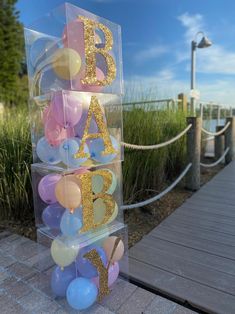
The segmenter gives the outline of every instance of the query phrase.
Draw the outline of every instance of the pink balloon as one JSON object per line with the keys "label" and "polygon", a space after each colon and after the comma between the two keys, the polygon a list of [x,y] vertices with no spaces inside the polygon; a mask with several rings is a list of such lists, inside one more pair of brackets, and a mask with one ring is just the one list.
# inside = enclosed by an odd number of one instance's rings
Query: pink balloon
{"label": "pink balloon", "polygon": [[75,96],[75,93],[68,91],[59,91],[54,93],[51,102],[51,113],[53,117],[62,127],[67,128],[75,126],[79,121],[82,115],[82,105]]}
{"label": "pink balloon", "polygon": [[[72,85],[73,83],[73,89],[86,92],[90,92],[99,93],[103,88],[103,86],[95,85],[85,85],[81,83],[81,81],[85,76],[85,70],[82,70],[78,76],[74,79]],[[96,75],[98,80],[104,80],[105,76],[102,70],[97,67],[96,68]]]}
{"label": "pink balloon", "polygon": [[79,53],[81,58],[84,59],[85,52],[84,37],[84,27],[83,22],[82,22],[77,19],[67,24],[63,32],[62,39],[65,48],[71,48],[75,50]]}
{"label": "pink balloon", "polygon": [[[115,264],[110,265],[108,272],[108,285],[110,288],[117,279],[119,274],[119,266],[118,262],[113,263]],[[98,289],[99,287],[99,276],[92,278],[92,280],[95,284],[97,287]]]}
{"label": "pink balloon", "polygon": [[64,128],[57,123],[50,115],[48,119],[45,123],[45,136],[48,141],[50,145],[55,146],[59,146],[63,141],[64,140],[71,137],[74,137],[75,133],[74,129],[72,128]]}
{"label": "pink balloon", "polygon": [[55,194],[55,187],[57,183],[61,178],[61,175],[52,173],[54,174],[49,174],[43,177],[40,181],[38,187],[38,191],[39,195],[44,202],[48,204],[52,204],[57,202],[57,200]]}

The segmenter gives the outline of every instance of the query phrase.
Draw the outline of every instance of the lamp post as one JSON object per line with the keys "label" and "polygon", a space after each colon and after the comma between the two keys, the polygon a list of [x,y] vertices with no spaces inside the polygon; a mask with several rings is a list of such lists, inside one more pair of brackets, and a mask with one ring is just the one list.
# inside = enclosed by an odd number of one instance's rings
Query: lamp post
{"label": "lamp post", "polygon": [[[212,42],[205,36],[203,32],[199,31],[195,36],[195,38],[191,43],[191,92],[193,93],[195,89],[195,76],[196,58],[195,60],[196,53],[196,49],[199,48],[206,48],[211,46],[212,44]],[[191,97],[191,114],[192,112],[194,116],[195,114],[195,95],[192,94]],[[200,33],[202,36],[202,38],[198,44],[197,41],[197,37]]]}

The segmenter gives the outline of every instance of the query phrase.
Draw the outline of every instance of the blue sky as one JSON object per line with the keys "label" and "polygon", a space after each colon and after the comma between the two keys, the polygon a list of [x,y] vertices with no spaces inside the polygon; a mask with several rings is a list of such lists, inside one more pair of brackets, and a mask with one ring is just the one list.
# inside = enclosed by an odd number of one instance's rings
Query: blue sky
{"label": "blue sky", "polygon": [[[71,0],[69,2],[121,25],[122,29],[124,73],[124,77],[127,91],[134,87],[146,93],[151,92],[153,97],[159,98],[176,96],[179,91],[189,93],[190,87],[190,43],[196,33],[202,29],[213,42],[213,46],[207,49],[197,49],[197,87],[200,91],[201,99],[205,101],[216,101],[226,105],[235,104],[235,2],[230,0],[123,0]],[[34,20],[65,1],[61,0],[19,0],[17,6],[21,13],[21,21],[27,26]]]}

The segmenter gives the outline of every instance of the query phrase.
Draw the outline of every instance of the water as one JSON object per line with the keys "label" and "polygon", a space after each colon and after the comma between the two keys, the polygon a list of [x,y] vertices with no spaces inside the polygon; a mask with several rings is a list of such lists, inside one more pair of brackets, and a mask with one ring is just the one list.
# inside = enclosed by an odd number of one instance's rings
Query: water
{"label": "water", "polygon": [[211,132],[215,132],[216,130],[216,126],[219,125],[225,125],[225,119],[220,119],[219,124],[217,119],[212,119],[210,120],[203,120],[203,128],[204,128],[209,131]]}

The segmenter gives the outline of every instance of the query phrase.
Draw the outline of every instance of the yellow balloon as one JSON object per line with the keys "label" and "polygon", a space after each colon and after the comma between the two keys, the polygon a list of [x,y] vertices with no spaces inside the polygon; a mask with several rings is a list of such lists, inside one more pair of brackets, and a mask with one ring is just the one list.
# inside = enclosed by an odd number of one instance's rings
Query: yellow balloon
{"label": "yellow balloon", "polygon": [[[105,216],[106,208],[105,202],[100,198],[99,198],[95,200],[93,204],[94,214],[94,221],[95,223],[99,223],[102,222]],[[107,223],[110,223],[117,217],[118,213],[118,207],[116,202],[115,201],[115,206],[114,211],[112,215],[108,221]]]}
{"label": "yellow balloon", "polygon": [[81,68],[81,58],[77,51],[73,49],[69,48],[61,48],[56,51],[53,56],[52,65],[53,69],[57,76],[61,78],[66,80],[73,79],[79,72]]}
{"label": "yellow balloon", "polygon": [[58,201],[62,206],[68,209],[74,209],[80,206],[81,202],[81,192],[78,183],[77,184],[75,180],[73,177],[72,179],[70,175],[69,176],[65,176],[60,179],[57,183],[55,187],[55,194]]}
{"label": "yellow balloon", "polygon": [[76,247],[68,242],[66,243],[64,238],[60,237],[62,238],[57,238],[53,240],[51,247],[51,255],[55,263],[61,267],[65,267],[69,265],[73,262],[74,262],[78,254],[79,249],[80,248]]}

